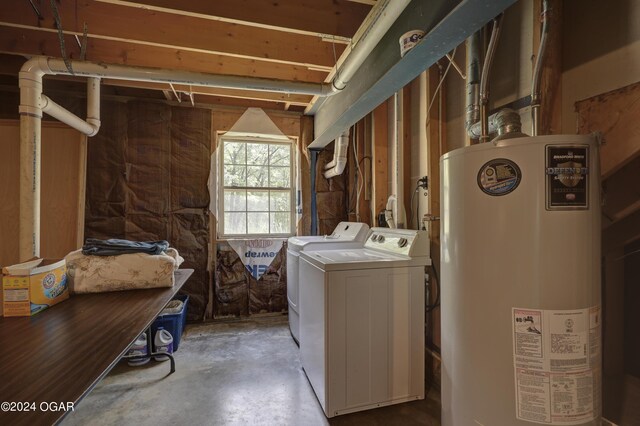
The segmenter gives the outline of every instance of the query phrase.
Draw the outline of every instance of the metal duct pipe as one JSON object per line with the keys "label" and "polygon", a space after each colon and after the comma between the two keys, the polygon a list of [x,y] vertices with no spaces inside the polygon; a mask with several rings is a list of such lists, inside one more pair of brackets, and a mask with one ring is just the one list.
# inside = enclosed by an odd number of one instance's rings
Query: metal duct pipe
{"label": "metal duct pipe", "polygon": [[499,14],[493,21],[492,31],[483,66],[480,85],[480,116],[481,130],[480,143],[487,142],[489,138],[488,129],[488,119],[487,114],[489,95],[489,76],[501,30],[501,23],[503,14]]}
{"label": "metal duct pipe", "polygon": [[548,0],[543,0],[541,16],[542,24],[541,37],[537,56],[534,68],[532,80],[531,106],[532,122],[532,136],[538,136],[539,120],[539,115],[541,92],[540,86],[541,78],[542,66],[547,49],[547,44],[549,29],[549,15],[551,11]]}
{"label": "metal duct pipe", "polygon": [[410,2],[410,0],[380,0],[373,7],[355,37],[357,40],[351,51],[341,66],[336,70],[336,74],[332,82],[332,86],[338,91],[343,90],[352,77],[399,16]]}
{"label": "metal duct pipe", "polygon": [[[508,135],[518,135],[522,136],[520,115],[515,111],[508,108],[504,108],[488,117],[487,124],[487,136],[497,133],[501,139]],[[479,138],[482,134],[481,122],[479,122],[468,128],[469,136],[473,138]]]}
{"label": "metal duct pipe", "polygon": [[472,138],[478,138],[478,135],[472,135],[470,130],[473,125],[479,122],[480,117],[479,104],[480,96],[479,92],[480,76],[480,70],[481,32],[479,31],[470,36],[466,41],[467,82],[466,85],[466,109],[465,128],[468,134]]}
{"label": "metal duct pipe", "polygon": [[331,162],[330,162],[325,166],[324,177],[327,179],[337,176],[343,173],[347,163],[347,156],[349,141],[350,130],[348,128],[339,138],[335,140],[334,152],[334,156]]}

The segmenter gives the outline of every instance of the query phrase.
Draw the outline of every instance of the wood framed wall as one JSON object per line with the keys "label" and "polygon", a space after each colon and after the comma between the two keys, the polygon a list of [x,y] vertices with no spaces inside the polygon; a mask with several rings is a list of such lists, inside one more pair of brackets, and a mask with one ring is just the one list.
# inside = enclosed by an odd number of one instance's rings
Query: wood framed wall
{"label": "wood framed wall", "polygon": [[[82,246],[84,235],[84,218],[86,163],[87,137],[61,123],[42,121],[42,164],[41,179],[42,183],[41,202],[41,257],[61,258]],[[19,120],[0,120],[0,157],[2,161],[0,168],[0,218],[0,233],[2,237],[0,245],[0,265],[10,265],[28,259],[20,259],[18,253],[19,172],[20,130]]]}

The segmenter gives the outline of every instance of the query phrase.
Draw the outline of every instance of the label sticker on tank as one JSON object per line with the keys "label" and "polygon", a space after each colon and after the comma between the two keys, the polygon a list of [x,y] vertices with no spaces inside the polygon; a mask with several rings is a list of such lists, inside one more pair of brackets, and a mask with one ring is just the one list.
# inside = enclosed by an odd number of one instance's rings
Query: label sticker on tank
{"label": "label sticker on tank", "polygon": [[588,145],[546,145],[546,209],[551,210],[571,210],[588,208],[588,199],[589,149]]}
{"label": "label sticker on tank", "polygon": [[511,193],[517,188],[520,183],[522,175],[519,166],[514,162],[507,159],[500,158],[494,159],[484,164],[479,171],[477,177],[477,181],[478,185],[483,192],[491,196],[502,196]]}
{"label": "label sticker on tank", "polygon": [[590,308],[571,310],[546,310],[519,308],[512,308],[513,349],[516,413],[517,419],[541,424],[568,425],[582,424],[600,417],[601,315],[600,306]]}

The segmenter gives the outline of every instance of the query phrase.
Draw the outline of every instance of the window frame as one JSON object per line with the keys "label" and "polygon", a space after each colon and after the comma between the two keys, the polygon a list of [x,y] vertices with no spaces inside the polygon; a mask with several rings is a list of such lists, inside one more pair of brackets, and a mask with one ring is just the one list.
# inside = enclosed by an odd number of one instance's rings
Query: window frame
{"label": "window frame", "polygon": [[[218,205],[217,230],[218,238],[222,240],[229,239],[256,239],[285,238],[295,235],[296,198],[295,178],[297,171],[295,166],[296,162],[295,157],[294,144],[293,140],[286,141],[266,138],[244,137],[226,137],[223,135],[219,137],[218,152],[218,167],[219,171],[218,182],[218,192],[217,201]],[[253,143],[288,146],[290,151],[289,162],[289,188],[271,187],[226,186],[224,182],[225,167],[224,156],[224,149],[225,143],[235,143],[242,142],[246,144]],[[289,208],[290,218],[290,228],[288,233],[279,233],[257,234],[253,233],[237,234],[227,234],[224,232],[225,214],[225,206],[224,201],[225,189],[229,190],[260,191],[269,191],[269,205],[271,201],[271,192],[289,192],[290,204]],[[245,146],[245,167],[250,166],[247,163],[247,151]],[[245,214],[250,212],[245,204]],[[270,204],[268,213],[272,213],[270,209]],[[287,167],[285,166],[273,166],[276,167]],[[268,167],[272,167],[269,163]]]}

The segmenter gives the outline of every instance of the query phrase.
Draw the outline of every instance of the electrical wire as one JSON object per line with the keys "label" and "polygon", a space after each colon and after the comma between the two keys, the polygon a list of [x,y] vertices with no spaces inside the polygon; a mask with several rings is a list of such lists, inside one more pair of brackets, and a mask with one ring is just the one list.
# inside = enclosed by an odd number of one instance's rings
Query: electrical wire
{"label": "electrical wire", "polygon": [[66,67],[70,74],[75,75],[71,63],[68,58],[66,52],[65,41],[63,29],[60,16],[59,11],[56,4],[56,0],[50,0],[52,11],[54,18],[55,23],[57,30],[61,55]]}
{"label": "electrical wire", "polygon": [[356,169],[355,171],[356,177],[359,177],[360,185],[358,185],[358,178],[355,182],[356,196],[356,206],[355,204],[356,211],[355,213],[357,222],[360,222],[359,202],[362,189],[364,185],[364,180],[362,177],[362,173],[360,168],[360,164],[358,160],[358,151],[357,147],[358,141],[358,137],[357,126],[355,126],[354,133],[353,150],[354,154],[354,158],[356,165]]}
{"label": "electrical wire", "polygon": [[[350,192],[347,184],[346,192],[348,193],[347,215],[354,214],[355,206],[355,196],[358,191]],[[357,168],[354,172],[354,184],[353,188],[357,188],[358,177],[357,172]],[[352,136],[355,132],[355,126],[352,126],[350,133]],[[354,158],[354,162],[357,162],[357,158]],[[355,135],[353,140],[355,144]],[[348,183],[348,178],[346,182]],[[353,204],[353,209],[352,207]]]}
{"label": "electrical wire", "polygon": [[[420,187],[416,185],[416,187],[412,194],[411,199],[411,204],[410,209],[411,213],[409,221],[409,226],[413,226],[413,222],[414,212],[413,208],[415,195],[419,192]],[[416,221],[418,221],[419,212],[419,200],[418,202],[416,212]],[[418,229],[417,226],[416,229]]]}
{"label": "electrical wire", "polygon": [[[427,113],[427,117],[429,117],[429,113],[437,95],[450,69],[452,65],[452,62],[450,61],[443,74],[440,80],[438,85],[435,90],[432,98],[428,106]],[[453,51],[451,55],[453,57],[455,57],[455,52],[456,54],[457,46]]]}

